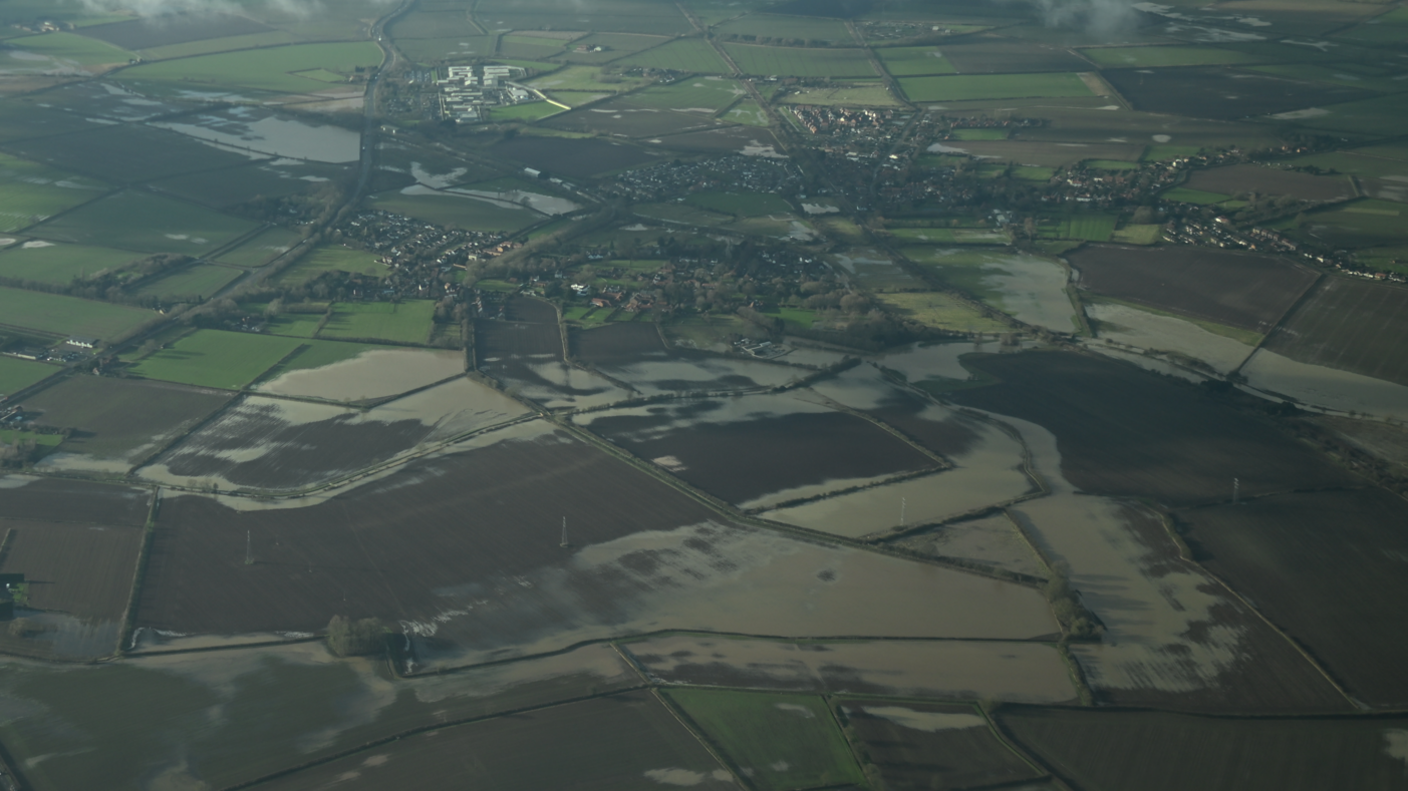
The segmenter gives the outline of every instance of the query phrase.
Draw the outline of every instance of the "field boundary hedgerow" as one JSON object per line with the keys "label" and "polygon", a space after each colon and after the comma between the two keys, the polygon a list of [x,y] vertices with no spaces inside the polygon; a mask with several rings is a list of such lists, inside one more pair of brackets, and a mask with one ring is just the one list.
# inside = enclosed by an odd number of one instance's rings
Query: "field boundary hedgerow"
{"label": "field boundary hedgerow", "polygon": [[122,656],[126,651],[126,647],[134,635],[138,604],[156,532],[156,519],[160,501],[160,488],[157,487],[151,492],[147,518],[143,528],[142,542],[139,548],[127,601],[122,618],[122,626],[113,656]]}

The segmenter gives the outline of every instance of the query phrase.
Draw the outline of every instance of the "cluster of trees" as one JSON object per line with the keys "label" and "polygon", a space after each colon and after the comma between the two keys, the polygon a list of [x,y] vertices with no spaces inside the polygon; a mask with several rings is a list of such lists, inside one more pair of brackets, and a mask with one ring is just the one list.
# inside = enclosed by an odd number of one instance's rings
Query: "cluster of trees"
{"label": "cluster of trees", "polygon": [[341,615],[336,615],[330,621],[327,628],[327,644],[333,654],[342,657],[379,654],[386,650],[389,632],[376,617],[353,620]]}

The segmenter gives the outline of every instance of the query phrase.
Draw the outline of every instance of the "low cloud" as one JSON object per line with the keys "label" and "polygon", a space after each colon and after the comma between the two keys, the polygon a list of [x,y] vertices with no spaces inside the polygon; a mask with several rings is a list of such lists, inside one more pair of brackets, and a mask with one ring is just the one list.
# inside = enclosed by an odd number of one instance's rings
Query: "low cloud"
{"label": "low cloud", "polygon": [[1045,26],[1056,28],[1083,30],[1098,36],[1114,35],[1137,26],[1138,12],[1131,0],[1026,0],[1037,12]]}

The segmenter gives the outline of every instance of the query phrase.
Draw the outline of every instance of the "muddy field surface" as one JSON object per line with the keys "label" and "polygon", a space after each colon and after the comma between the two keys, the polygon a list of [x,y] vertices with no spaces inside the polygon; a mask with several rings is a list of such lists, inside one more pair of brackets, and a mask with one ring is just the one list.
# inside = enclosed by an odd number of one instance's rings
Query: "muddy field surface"
{"label": "muddy field surface", "polygon": [[[775,405],[771,397],[747,397],[728,401],[715,400],[656,406],[623,414],[592,415],[589,429],[644,459],[655,461],[686,481],[734,504],[746,503],[771,494],[840,479],[869,478],[936,467],[935,461],[860,417],[819,408],[770,411]],[[758,412],[749,410],[756,403]]]}
{"label": "muddy field surface", "polygon": [[295,489],[343,476],[389,459],[415,446],[433,434],[434,426],[420,420],[362,421],[357,411],[253,397],[241,403],[158,460],[162,479],[175,482],[185,479],[200,486],[205,479],[218,479],[237,487],[273,490]]}
{"label": "muddy field surface", "polygon": [[[75,375],[24,400],[26,409],[41,413],[35,424],[73,430],[56,457],[46,458],[44,466],[65,469],[72,467],[113,467],[115,471],[123,472],[143,455],[157,450],[163,441],[169,441],[229,401],[230,393],[154,381],[125,380]],[[70,454],[79,454],[87,459],[75,459]]]}
{"label": "muddy field surface", "polygon": [[[662,788],[686,786],[708,791],[739,788],[732,776],[658,699],[648,693],[635,692],[559,706],[461,726],[449,727],[348,756],[259,786],[270,791],[332,787],[354,791],[410,786],[431,791],[471,788],[532,791],[553,788],[611,791],[634,789],[657,791]],[[544,748],[550,744],[551,758],[545,760]]]}
{"label": "muddy field surface", "polygon": [[1169,68],[1171,69],[1105,70],[1100,73],[1136,110],[1221,120],[1231,120],[1357,100],[1377,95],[1368,91],[1321,84],[1313,84],[1215,68]]}
{"label": "muddy field surface", "polygon": [[[669,488],[581,443],[553,434],[534,440],[508,441],[414,465],[392,476],[307,508],[239,512],[204,497],[176,497],[163,502],[139,614],[141,625],[177,631],[216,633],[315,630],[337,613],[380,617],[390,621],[432,619],[451,604],[445,593],[459,586],[509,584],[514,575],[571,557],[574,549],[560,547],[562,518],[569,517],[570,541],[578,546],[617,538],[641,530],[661,530],[703,521],[713,514]],[[253,547],[254,564],[244,564],[247,534]]]}
{"label": "muddy field surface", "polygon": [[1051,431],[1058,440],[1062,474],[1084,492],[1121,496],[1152,497],[1171,504],[1218,502],[1231,499],[1233,478],[1240,479],[1242,496],[1352,484],[1358,481],[1256,416],[1229,408],[1193,386],[1164,378],[1118,362],[1082,354],[1040,352],[974,358],[973,365],[998,377],[1003,383],[952,394],[957,403],[1031,421]]}
{"label": "muddy field surface", "polygon": [[1402,572],[1408,557],[1408,503],[1380,489],[1286,495],[1182,512],[1176,518],[1202,563],[1254,602],[1260,611],[1302,643],[1339,679],[1352,696],[1374,707],[1401,707],[1408,703],[1408,684],[1398,660],[1408,648],[1401,624],[1408,622],[1408,576]]}
{"label": "muddy field surface", "polygon": [[505,318],[510,321],[557,325],[558,317],[556,308],[550,303],[542,300],[519,296],[515,296],[506,301],[504,308]]}
{"label": "muddy field surface", "polygon": [[1355,197],[1354,187],[1346,176],[1318,176],[1271,167],[1252,165],[1234,165],[1234,166],[1195,171],[1185,185],[1193,189],[1236,196],[1248,192],[1271,196],[1288,195],[1305,201],[1330,201]]}
{"label": "muddy field surface", "polygon": [[1317,273],[1273,256],[1218,250],[1183,247],[1149,249],[1100,245],[1088,245],[1066,256],[1080,272],[1079,285],[1083,290],[1221,324],[1262,333],[1269,331],[1286,311],[1317,280]]}
{"label": "muddy field surface", "polygon": [[611,367],[637,362],[644,357],[663,357],[669,354],[654,323],[620,322],[589,330],[574,330],[569,338],[574,357],[591,365]]}
{"label": "muddy field surface", "polygon": [[41,522],[0,518],[0,535],[10,532],[9,542],[0,566],[0,573],[23,573],[29,585],[29,604],[33,609],[58,611],[81,618],[104,620],[120,620],[126,607],[142,536],[140,528]]}
{"label": "muddy field surface", "polygon": [[861,699],[843,701],[840,708],[848,725],[854,729],[871,761],[877,766],[888,787],[898,789],[962,788],[1001,785],[1042,777],[1044,773],[1027,763],[997,738],[982,715],[972,706],[932,704]]}
{"label": "muddy field surface", "polygon": [[1267,340],[1266,349],[1303,363],[1327,366],[1408,386],[1408,288],[1388,284],[1327,277],[1306,301]]}
{"label": "muddy field surface", "polygon": [[551,408],[598,405],[628,397],[629,392],[616,386],[605,378],[572,367],[564,362],[562,340],[555,308],[547,302],[519,297],[510,300],[505,306],[505,321],[480,320],[475,322],[475,336],[477,363],[481,372],[502,382],[507,390]]}
{"label": "muddy field surface", "polygon": [[0,476],[0,515],[5,518],[125,526],[142,526],[146,522],[151,495],[150,490],[72,480],[16,475]]}

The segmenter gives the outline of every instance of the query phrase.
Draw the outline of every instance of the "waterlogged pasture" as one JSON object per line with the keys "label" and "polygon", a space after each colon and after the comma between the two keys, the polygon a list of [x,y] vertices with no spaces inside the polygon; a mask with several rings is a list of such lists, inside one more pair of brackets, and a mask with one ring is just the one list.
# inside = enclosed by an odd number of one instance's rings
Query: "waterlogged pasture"
{"label": "waterlogged pasture", "polygon": [[58,213],[102,196],[109,188],[100,182],[79,177],[47,166],[6,155],[0,153],[0,232],[11,232],[41,222]]}
{"label": "waterlogged pasture", "polygon": [[360,155],[360,133],[338,126],[293,119],[246,107],[238,107],[218,113],[200,115],[181,120],[157,124],[162,127],[213,144],[287,158],[333,163],[356,162]]}
{"label": "waterlogged pasture", "polygon": [[149,253],[174,253],[198,256],[204,255],[244,234],[254,231],[256,226],[249,221],[225,215],[194,205],[165,198],[146,192],[126,191],[88,204],[34,228],[31,234],[58,242],[105,246]]}
{"label": "waterlogged pasture", "polygon": [[1250,386],[1262,392],[1308,405],[1346,412],[1358,412],[1377,417],[1408,420],[1408,388],[1403,385],[1328,366],[1301,362],[1267,348],[1261,348],[1240,369]]}
{"label": "waterlogged pasture", "polygon": [[1071,332],[1079,327],[1073,316],[1073,306],[1066,290],[1068,275],[1062,265],[1050,260],[1028,255],[939,248],[910,248],[905,251],[907,257],[920,262],[948,283],[981,298],[1021,322],[1061,332]]}
{"label": "waterlogged pasture", "polygon": [[380,48],[372,42],[314,43],[208,55],[163,62],[142,64],[123,71],[124,80],[165,83],[199,90],[268,91],[278,93],[318,93],[328,91],[328,82],[297,74],[322,69],[350,75],[356,67],[377,66],[383,58]]}
{"label": "waterlogged pasture", "polygon": [[364,398],[382,398],[415,389],[459,375],[464,371],[464,358],[462,352],[379,348],[373,348],[361,352],[354,357],[316,367],[287,370],[256,385],[254,389],[262,393],[344,400]]}
{"label": "waterlogged pasture", "polygon": [[873,694],[897,697],[925,697],[949,699],[997,699],[1016,702],[1055,703],[1071,700],[1076,695],[1067,669],[1053,646],[1039,643],[943,640],[823,641],[791,641],[680,634],[622,643],[622,647],[651,677],[672,684],[784,690],[833,694]]}
{"label": "waterlogged pasture", "polygon": [[51,243],[40,240],[30,241],[13,245],[0,252],[0,276],[17,280],[54,285],[68,285],[76,279],[83,279],[117,269],[141,257],[139,253],[100,247]]}
{"label": "waterlogged pasture", "polygon": [[1198,324],[1175,316],[1161,314],[1114,302],[1088,301],[1085,306],[1086,313],[1095,325],[1098,338],[1145,350],[1173,352],[1200,362],[1221,373],[1231,372],[1243,364],[1254,351],[1253,347],[1237,339],[1209,331]]}

